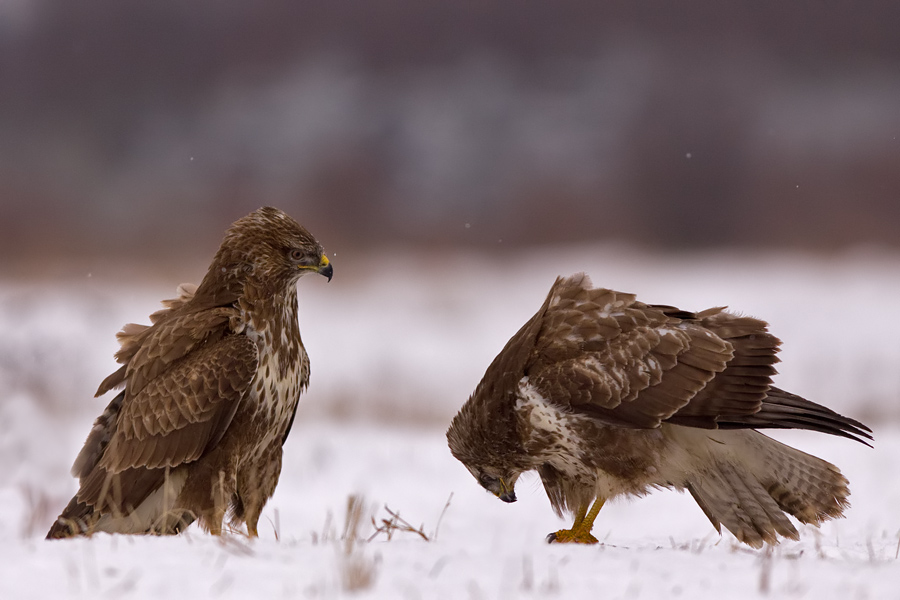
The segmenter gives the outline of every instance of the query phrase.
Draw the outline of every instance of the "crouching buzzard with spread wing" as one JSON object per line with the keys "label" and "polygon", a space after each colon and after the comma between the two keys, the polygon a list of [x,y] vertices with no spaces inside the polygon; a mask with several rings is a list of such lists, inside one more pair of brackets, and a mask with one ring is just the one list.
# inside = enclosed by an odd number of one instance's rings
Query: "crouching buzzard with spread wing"
{"label": "crouching buzzard with spread wing", "polygon": [[849,494],[848,483],[837,467],[764,436],[756,428],[800,428],[861,440],[872,438],[867,426],[771,385],[780,341],[769,333],[765,322],[716,308],[697,313],[638,302],[633,295],[593,288],[586,275],[557,279],[541,309],[517,332],[488,368],[476,390],[453,420],[447,435],[452,454],[462,462],[483,487],[508,503],[516,500],[514,486],[521,473],[537,469],[554,510],[574,514],[574,527],[548,535],[548,541],[596,543],[590,529],[605,500],[624,494],[642,495],[655,486],[688,490],[717,530],[723,525],[741,541],[755,547],[777,542],[777,535],[797,539],[799,534],[786,513],[807,524],[842,516]]}
{"label": "crouching buzzard with spread wing", "polygon": [[331,278],[333,270],[320,245],[311,234],[283,212],[267,206],[237,221],[229,230],[200,286],[181,285],[178,298],[163,303],[167,307],[151,316],[152,326],[128,324],[118,336],[121,346],[115,357],[123,366],[101,383],[97,395],[123,387],[96,421],[71,471],[80,479],[80,489],[50,529],[48,539],[98,532],[172,534],[180,531],[195,520],[212,533],[219,534],[228,510],[233,524],[246,522],[249,534],[255,537],[261,510],[274,491],[281,471],[282,446],[291,428],[300,395],[309,382],[309,361],[298,330],[296,282],[304,273],[315,272]]}

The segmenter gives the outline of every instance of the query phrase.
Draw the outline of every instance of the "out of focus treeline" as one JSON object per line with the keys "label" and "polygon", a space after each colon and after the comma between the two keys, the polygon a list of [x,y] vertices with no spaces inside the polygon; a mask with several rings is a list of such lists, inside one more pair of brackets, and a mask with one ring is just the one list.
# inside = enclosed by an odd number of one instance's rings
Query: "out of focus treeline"
{"label": "out of focus treeline", "polygon": [[663,247],[738,246],[823,248],[900,243],[900,2],[666,1],[383,0],[227,1],[6,0],[0,3],[0,253],[5,263],[26,256],[180,254],[195,247],[208,257],[228,223],[264,203],[289,210],[331,248],[391,243],[458,245],[491,250],[527,245],[615,238]]}

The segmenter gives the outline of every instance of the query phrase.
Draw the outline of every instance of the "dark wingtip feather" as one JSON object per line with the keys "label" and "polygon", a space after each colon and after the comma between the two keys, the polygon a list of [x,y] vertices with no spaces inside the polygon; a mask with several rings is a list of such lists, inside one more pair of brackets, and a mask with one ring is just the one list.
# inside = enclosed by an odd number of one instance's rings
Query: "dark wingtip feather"
{"label": "dark wingtip feather", "polygon": [[828,408],[777,388],[771,388],[759,411],[753,414],[730,417],[721,417],[717,423],[721,429],[748,428],[805,429],[838,436],[853,440],[870,447],[873,446],[867,440],[874,440],[871,429],[859,421],[842,415]]}

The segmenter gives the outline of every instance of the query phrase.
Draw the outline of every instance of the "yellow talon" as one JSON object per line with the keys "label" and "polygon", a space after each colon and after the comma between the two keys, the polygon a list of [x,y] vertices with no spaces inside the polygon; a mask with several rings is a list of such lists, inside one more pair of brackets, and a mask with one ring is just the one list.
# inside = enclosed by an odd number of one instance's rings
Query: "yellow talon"
{"label": "yellow talon", "polygon": [[595,544],[599,541],[588,531],[581,530],[574,528],[566,530],[560,530],[554,533],[549,534],[547,540],[550,543],[570,543]]}
{"label": "yellow talon", "polygon": [[560,530],[547,536],[547,543],[570,543],[593,544],[599,543],[597,538],[592,535],[591,531],[594,522],[606,499],[598,498],[594,503],[589,512],[587,512],[587,504],[578,508],[573,526],[571,529]]}

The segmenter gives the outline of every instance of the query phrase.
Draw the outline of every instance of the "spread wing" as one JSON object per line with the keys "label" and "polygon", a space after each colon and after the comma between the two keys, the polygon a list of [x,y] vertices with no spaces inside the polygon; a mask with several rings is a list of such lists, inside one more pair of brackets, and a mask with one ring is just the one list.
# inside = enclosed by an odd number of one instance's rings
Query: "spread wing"
{"label": "spread wing", "polygon": [[[244,335],[226,335],[227,315],[213,313],[194,319],[182,317],[142,333],[145,337],[124,366],[126,390],[116,398],[95,426],[72,470],[82,479],[78,500],[91,504],[102,502],[107,492],[111,475],[120,475],[121,487],[116,500],[119,509],[137,505],[153,490],[164,475],[164,469],[195,461],[218,442],[230,424],[241,400],[248,391],[258,365],[257,345]],[[97,429],[104,416],[106,420],[104,432]]]}
{"label": "spread wing", "polygon": [[702,428],[801,428],[839,435],[867,443],[856,436],[872,439],[868,428],[829,409],[771,386],[780,341],[768,332],[765,321],[736,315],[717,307],[695,314],[667,306],[647,305],[636,301],[633,295],[602,289],[592,289],[586,276],[578,275],[556,281],[545,304],[542,329],[538,336],[526,374],[539,393],[550,400],[613,425],[642,428],[658,427],[662,422]]}

